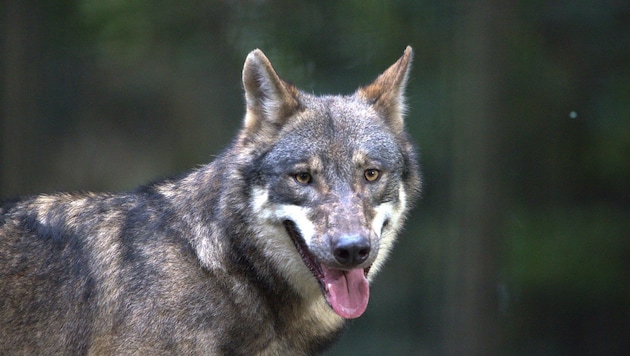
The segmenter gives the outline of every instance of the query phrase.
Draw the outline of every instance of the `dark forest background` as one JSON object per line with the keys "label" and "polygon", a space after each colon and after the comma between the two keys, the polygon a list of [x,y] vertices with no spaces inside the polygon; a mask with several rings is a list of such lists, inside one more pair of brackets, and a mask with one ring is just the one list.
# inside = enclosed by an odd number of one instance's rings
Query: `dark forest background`
{"label": "dark forest background", "polygon": [[525,355],[628,354],[630,345],[630,4],[620,0],[580,1],[495,1],[354,1],[332,2],[287,1],[3,0],[0,9],[0,189],[1,198],[62,190],[127,190],[158,177],[176,174],[211,160],[234,136],[244,112],[241,82],[241,67],[249,50],[263,48],[281,76],[314,93],[349,93],[368,83],[412,45],[416,53],[408,90],[408,127],[420,149],[425,183],[423,195],[388,265],[373,285],[368,313],[356,321],[328,355]]}

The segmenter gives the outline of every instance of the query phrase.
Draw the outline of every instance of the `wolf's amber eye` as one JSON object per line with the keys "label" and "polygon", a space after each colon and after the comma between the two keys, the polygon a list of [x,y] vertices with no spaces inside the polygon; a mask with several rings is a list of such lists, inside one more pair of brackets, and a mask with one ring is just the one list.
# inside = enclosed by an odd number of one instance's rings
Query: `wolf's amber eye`
{"label": "wolf's amber eye", "polygon": [[380,175],[380,171],[376,169],[368,169],[364,171],[364,175],[365,179],[369,182],[374,182],[379,179]]}
{"label": "wolf's amber eye", "polygon": [[304,185],[308,184],[312,182],[312,175],[306,172],[299,172],[294,175],[294,178],[297,183]]}

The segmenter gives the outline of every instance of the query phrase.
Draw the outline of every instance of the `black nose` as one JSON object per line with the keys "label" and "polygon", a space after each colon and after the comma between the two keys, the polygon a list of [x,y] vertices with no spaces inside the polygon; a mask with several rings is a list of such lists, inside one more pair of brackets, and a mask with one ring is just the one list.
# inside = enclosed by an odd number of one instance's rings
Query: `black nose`
{"label": "black nose", "polygon": [[334,244],[332,249],[334,257],[339,263],[345,267],[352,267],[363,263],[368,257],[371,249],[369,240],[365,237],[360,235],[346,235],[339,238]]}

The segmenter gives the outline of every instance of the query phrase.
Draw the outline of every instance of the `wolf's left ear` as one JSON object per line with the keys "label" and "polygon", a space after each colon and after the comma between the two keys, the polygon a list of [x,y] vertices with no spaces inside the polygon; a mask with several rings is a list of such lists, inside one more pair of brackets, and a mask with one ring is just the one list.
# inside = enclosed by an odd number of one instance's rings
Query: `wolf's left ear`
{"label": "wolf's left ear", "polygon": [[402,57],[379,76],[374,82],[367,86],[359,88],[357,94],[374,105],[375,109],[387,120],[391,128],[396,132],[402,132],[404,125],[404,121],[403,116],[406,110],[404,94],[413,55],[413,51],[411,47],[407,46]]}
{"label": "wolf's left ear", "polygon": [[298,91],[296,87],[284,81],[277,75],[270,62],[261,50],[257,49],[247,55],[243,70],[243,81],[247,110],[245,121],[245,129],[247,134],[270,135],[285,123],[286,119],[300,106],[297,99]]}

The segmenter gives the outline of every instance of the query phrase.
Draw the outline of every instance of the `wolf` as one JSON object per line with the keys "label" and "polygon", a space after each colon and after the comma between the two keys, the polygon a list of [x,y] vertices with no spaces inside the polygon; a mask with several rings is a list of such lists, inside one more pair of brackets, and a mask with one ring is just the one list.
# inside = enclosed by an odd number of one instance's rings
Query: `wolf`
{"label": "wolf", "polygon": [[160,180],[125,193],[59,193],[38,195],[4,202],[0,209],[0,351],[6,354],[177,355],[307,355],[322,352],[341,335],[347,320],[362,316],[368,304],[370,282],[386,260],[411,206],[420,193],[421,180],[415,147],[405,129],[405,91],[413,50],[408,46],[401,58],[368,85],[349,95],[318,96],[301,91],[279,77],[264,53],[256,49],[247,56],[242,74],[246,107],[243,124],[232,144],[212,162],[179,177]]}

